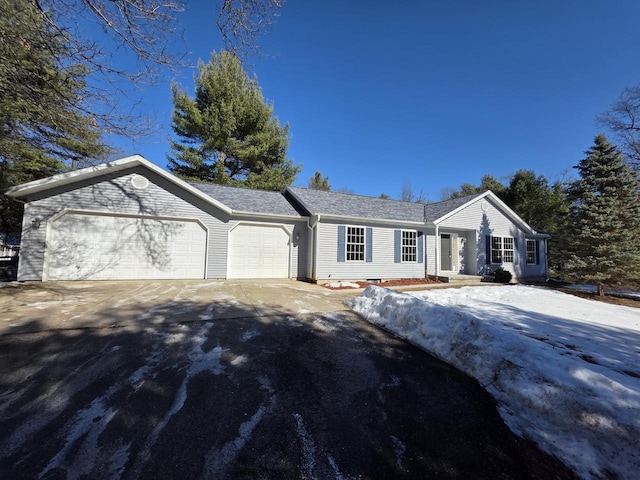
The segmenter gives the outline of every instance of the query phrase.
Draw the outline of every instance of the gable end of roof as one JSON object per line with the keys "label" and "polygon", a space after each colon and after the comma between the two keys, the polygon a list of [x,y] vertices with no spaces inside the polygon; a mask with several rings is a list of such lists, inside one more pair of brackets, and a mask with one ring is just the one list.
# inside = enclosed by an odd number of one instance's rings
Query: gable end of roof
{"label": "gable end of roof", "polygon": [[87,168],[62,173],[42,179],[36,180],[9,188],[4,195],[18,199],[59,187],[98,177],[106,174],[124,170],[141,165],[146,168],[228,214],[232,213],[231,209],[226,205],[220,202],[152,163],[138,154]]}

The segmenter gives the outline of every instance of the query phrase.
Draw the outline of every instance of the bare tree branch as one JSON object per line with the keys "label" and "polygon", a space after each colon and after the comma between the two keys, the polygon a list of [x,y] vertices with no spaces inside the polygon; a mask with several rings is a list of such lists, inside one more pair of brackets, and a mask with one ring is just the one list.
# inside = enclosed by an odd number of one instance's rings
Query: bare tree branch
{"label": "bare tree branch", "polygon": [[270,27],[274,22],[285,0],[222,0],[216,24],[221,33],[225,49],[243,59],[251,55],[260,54],[260,49],[258,40],[261,35],[268,32]]}
{"label": "bare tree branch", "polygon": [[406,183],[402,186],[401,195],[401,200],[406,202],[425,203],[429,203],[428,194],[422,189],[416,192],[413,187],[410,183]]}
{"label": "bare tree branch", "polygon": [[[25,0],[35,5],[52,32],[65,41],[65,56],[56,56],[59,69],[80,65],[85,66],[87,80],[77,106],[79,110],[93,117],[98,128],[103,132],[132,138],[155,133],[154,121],[139,112],[143,93],[143,86],[156,84],[163,74],[177,73],[182,67],[192,67],[186,62],[187,48],[176,47],[176,39],[183,37],[178,31],[178,17],[187,4],[182,0]],[[267,32],[277,16],[284,0],[214,0],[221,2],[216,22],[226,48],[242,58],[259,52],[258,41],[260,35]],[[97,39],[96,32],[104,33],[104,39]]]}
{"label": "bare tree branch", "polygon": [[616,102],[611,107],[608,111],[604,113],[597,118],[599,124],[610,130],[614,135],[621,148],[627,157],[630,164],[636,171],[640,169],[640,85],[624,88]]}

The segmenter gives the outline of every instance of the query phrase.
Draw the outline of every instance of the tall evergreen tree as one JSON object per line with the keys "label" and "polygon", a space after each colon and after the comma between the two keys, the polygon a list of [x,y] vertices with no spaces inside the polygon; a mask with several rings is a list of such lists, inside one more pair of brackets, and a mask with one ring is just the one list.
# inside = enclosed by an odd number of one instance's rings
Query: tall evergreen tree
{"label": "tall evergreen tree", "polygon": [[557,231],[559,222],[568,212],[564,191],[560,183],[550,184],[544,175],[537,175],[531,170],[520,170],[515,173],[510,182],[503,199],[525,222],[534,227],[553,234]]}
{"label": "tall evergreen tree", "polygon": [[213,52],[209,64],[199,63],[199,74],[195,79],[195,99],[174,84],[172,88],[174,107],[172,127],[179,140],[171,142],[172,153],[169,157],[169,169],[181,177],[215,183],[273,190],[280,190],[292,183],[300,169],[286,158],[289,141],[289,125],[281,126],[277,118],[273,116],[273,106],[265,102],[256,79],[247,76],[238,57],[223,50],[219,55]]}
{"label": "tall evergreen tree", "polygon": [[638,282],[638,271],[640,271],[640,207],[638,178],[631,170],[618,149],[607,141],[606,137],[600,133],[595,139],[594,145],[586,152],[587,156],[576,167],[580,175],[579,179],[571,183],[568,189],[568,195],[571,206],[566,234],[570,240],[568,247],[569,273],[572,278],[581,281],[593,282],[597,285],[599,294],[603,295],[605,286],[615,286]]}
{"label": "tall evergreen tree", "polygon": [[[67,46],[66,39],[45,22],[34,2],[27,0],[0,0],[0,128],[0,191],[16,184],[48,176],[82,164],[88,160],[104,155],[108,150],[100,141],[100,132],[96,129],[92,118],[84,113],[82,104],[85,70],[82,66],[68,64],[61,60],[65,58]],[[21,205],[3,195],[0,204],[0,230],[4,233],[16,233],[20,231],[22,211]]]}
{"label": "tall evergreen tree", "polygon": [[465,197],[466,196],[479,194],[484,192],[490,190],[500,198],[504,200],[507,189],[496,177],[490,174],[486,174],[481,178],[481,182],[479,186],[468,183],[463,183],[458,189],[450,187],[445,187],[441,192],[441,199],[446,200]]}
{"label": "tall evergreen tree", "polygon": [[331,187],[328,181],[330,179],[327,177],[323,177],[321,172],[317,171],[313,177],[309,179],[309,188],[311,189],[327,191],[331,191]]}

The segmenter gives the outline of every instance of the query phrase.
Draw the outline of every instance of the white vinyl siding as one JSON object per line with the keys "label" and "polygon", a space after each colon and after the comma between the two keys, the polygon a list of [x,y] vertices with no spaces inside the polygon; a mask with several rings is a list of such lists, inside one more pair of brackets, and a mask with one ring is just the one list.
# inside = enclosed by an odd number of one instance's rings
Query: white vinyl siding
{"label": "white vinyl siding", "polygon": [[[497,264],[492,262],[491,242],[487,249],[487,237],[491,241],[491,237],[498,237],[502,238],[509,237],[513,239],[513,254],[512,263],[507,263],[503,257],[501,261],[503,268],[509,271],[517,278],[523,276],[525,272],[524,254],[518,257],[516,249],[524,244],[524,233],[490,198],[486,197],[472,203],[462,210],[451,216],[438,224],[440,232],[463,230],[475,230],[476,237],[475,252],[469,252],[469,260],[466,265],[467,273],[485,274],[490,272]],[[481,208],[485,201],[485,210]]]}
{"label": "white vinyl siding", "polygon": [[426,242],[425,240],[426,248],[426,265],[428,275],[436,275],[436,262],[435,258],[436,252],[436,240],[435,233],[436,232],[432,231],[426,235]]}
{"label": "white vinyl siding", "polygon": [[[320,281],[332,279],[354,280],[373,279],[425,278],[425,263],[396,263],[394,256],[394,236],[396,229],[388,227],[361,225],[365,230],[365,261],[346,261],[345,256],[340,257],[340,251],[346,252],[346,225],[325,221],[321,221],[316,225],[317,247],[315,278]],[[340,249],[340,237],[339,233],[340,229],[344,229],[344,243]],[[369,252],[369,239],[371,239],[371,246]],[[350,225],[356,227],[360,225]]]}

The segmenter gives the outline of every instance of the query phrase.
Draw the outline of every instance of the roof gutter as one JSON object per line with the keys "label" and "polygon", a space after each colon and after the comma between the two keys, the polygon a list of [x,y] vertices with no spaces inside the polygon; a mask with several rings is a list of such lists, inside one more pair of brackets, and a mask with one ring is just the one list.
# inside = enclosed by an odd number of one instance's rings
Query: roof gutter
{"label": "roof gutter", "polygon": [[364,223],[370,224],[391,225],[399,226],[400,225],[416,227],[422,227],[426,226],[431,227],[435,226],[433,222],[416,221],[372,218],[341,215],[323,214],[314,214],[319,220],[321,216],[325,219],[339,221],[343,222],[348,221]]}
{"label": "roof gutter", "polygon": [[265,219],[282,220],[301,221],[306,219],[307,217],[293,215],[264,213],[232,210],[231,214],[235,216],[249,218],[258,218]]}

